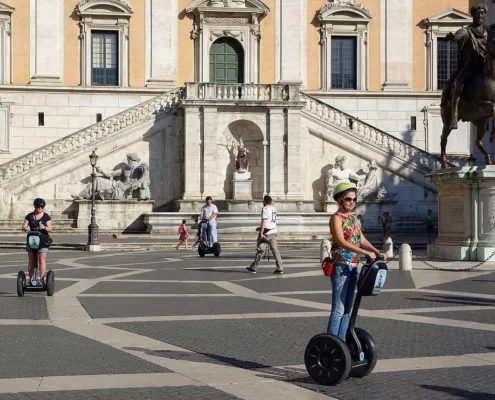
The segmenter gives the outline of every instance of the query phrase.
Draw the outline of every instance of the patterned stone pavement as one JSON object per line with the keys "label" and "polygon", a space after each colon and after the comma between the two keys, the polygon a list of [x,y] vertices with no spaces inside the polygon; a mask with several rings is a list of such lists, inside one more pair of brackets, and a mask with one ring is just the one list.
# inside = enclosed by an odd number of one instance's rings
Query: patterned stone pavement
{"label": "patterned stone pavement", "polygon": [[[489,263],[469,272],[438,272],[415,260],[413,272],[399,272],[396,260],[389,264],[390,271],[385,288],[379,296],[363,299],[357,325],[372,333],[380,359],[373,373],[364,379],[350,378],[337,387],[325,387],[314,382],[305,371],[303,356],[306,344],[313,335],[325,331],[330,307],[330,284],[319,269],[317,244],[312,248],[284,251],[284,276],[273,275],[274,261],[264,262],[255,276],[245,271],[254,254],[246,250],[226,250],[219,259],[209,255],[202,259],[192,251],[141,251],[88,253],[72,251],[51,251],[48,265],[56,274],[56,293],[52,298],[40,293],[17,298],[15,276],[26,265],[26,253],[3,249],[0,270],[0,399],[240,399],[259,400],[260,396],[269,399],[495,399],[495,263]],[[471,264],[434,261],[440,267],[467,267]]]}

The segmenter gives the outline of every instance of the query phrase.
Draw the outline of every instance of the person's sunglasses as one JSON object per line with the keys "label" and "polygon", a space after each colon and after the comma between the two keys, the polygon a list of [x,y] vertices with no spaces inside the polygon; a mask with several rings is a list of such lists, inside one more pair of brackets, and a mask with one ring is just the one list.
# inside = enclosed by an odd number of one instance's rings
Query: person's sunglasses
{"label": "person's sunglasses", "polygon": [[357,198],[346,197],[345,199],[344,197],[344,201],[351,202],[356,202],[357,200]]}

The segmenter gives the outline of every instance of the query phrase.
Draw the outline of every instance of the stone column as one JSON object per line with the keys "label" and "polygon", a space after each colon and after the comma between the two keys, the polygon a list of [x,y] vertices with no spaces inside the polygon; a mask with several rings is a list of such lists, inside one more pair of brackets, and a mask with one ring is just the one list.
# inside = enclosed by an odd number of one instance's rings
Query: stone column
{"label": "stone column", "polygon": [[201,196],[201,177],[200,173],[201,165],[201,114],[198,107],[190,106],[192,107],[184,107],[184,189],[183,200],[199,199]]}
{"label": "stone column", "polygon": [[413,29],[412,14],[413,16],[412,0],[381,0],[380,42],[381,46],[381,53],[380,57],[381,65],[381,80],[383,83],[383,90],[390,91],[412,90],[412,79],[413,71],[412,62],[413,58],[412,49],[412,37]]}
{"label": "stone column", "polygon": [[271,108],[270,111],[269,121],[270,125],[269,138],[269,195],[274,199],[285,199],[284,165],[284,145],[283,143],[285,131],[284,110],[283,108]]}
{"label": "stone column", "polygon": [[301,157],[301,110],[298,108],[288,108],[287,139],[288,153],[287,162],[288,188],[287,199],[302,199],[301,184],[301,166],[302,162]]}
{"label": "stone column", "polygon": [[178,57],[178,0],[146,0],[145,7],[145,45],[146,79],[146,86],[156,88],[171,88],[176,86],[177,79]]}
{"label": "stone column", "polygon": [[[205,107],[203,115],[204,117],[203,152],[203,167],[202,165],[204,187],[203,191],[206,196],[218,197],[218,184],[217,180],[218,166],[218,149],[217,142],[218,116],[217,107]],[[233,177],[227,177],[227,179],[233,179]]]}
{"label": "stone column", "polygon": [[30,84],[62,84],[63,76],[64,32],[64,17],[65,13],[64,4],[64,0],[30,0],[30,47],[31,51],[30,58]]}
{"label": "stone column", "polygon": [[307,48],[306,44],[307,30],[307,0],[276,0],[276,35],[275,39],[276,65],[276,81],[285,82],[302,82],[304,88],[307,78]]}

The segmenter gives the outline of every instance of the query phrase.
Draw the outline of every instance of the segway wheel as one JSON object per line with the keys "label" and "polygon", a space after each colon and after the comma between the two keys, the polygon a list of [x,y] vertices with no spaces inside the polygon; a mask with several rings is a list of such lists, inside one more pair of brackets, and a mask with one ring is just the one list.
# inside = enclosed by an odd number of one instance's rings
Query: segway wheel
{"label": "segway wheel", "polygon": [[24,271],[20,271],[18,272],[17,281],[17,293],[19,297],[23,297],[25,292],[26,278]]}
{"label": "segway wheel", "polygon": [[310,341],[305,350],[305,363],[307,371],[314,380],[323,385],[337,385],[347,378],[351,367],[351,356],[349,350],[344,342],[337,337],[326,333],[314,336]]}
{"label": "segway wheel", "polygon": [[47,295],[52,297],[55,291],[55,276],[53,271],[49,270],[46,275],[46,287]]}
{"label": "segway wheel", "polygon": [[213,253],[215,257],[219,257],[221,253],[221,248],[220,243],[217,242],[213,244]]}
{"label": "segway wheel", "polygon": [[[355,328],[355,332],[361,344],[362,350],[364,354],[364,359],[367,360],[367,363],[356,367],[351,369],[349,376],[354,377],[364,377],[368,375],[375,368],[377,361],[377,354],[376,347],[371,335],[366,331],[359,328]],[[350,344],[350,339],[348,336],[347,341],[349,346],[353,346]]]}
{"label": "segway wheel", "polygon": [[198,253],[200,257],[204,257],[208,249],[206,245],[204,243],[200,243],[198,247]]}

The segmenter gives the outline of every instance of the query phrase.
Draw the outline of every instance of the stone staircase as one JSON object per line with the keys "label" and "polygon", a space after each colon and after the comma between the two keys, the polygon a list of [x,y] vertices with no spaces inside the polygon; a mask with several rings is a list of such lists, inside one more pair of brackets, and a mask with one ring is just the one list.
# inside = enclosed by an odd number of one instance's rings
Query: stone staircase
{"label": "stone staircase", "polygon": [[[360,146],[364,146],[373,151],[373,155],[381,155],[383,159],[382,165],[389,165],[393,162],[402,168],[406,167],[409,172],[413,171],[417,175],[423,176],[433,170],[441,168],[440,158],[397,138],[392,135],[377,128],[359,119],[337,109],[305,93],[301,93],[301,100],[306,102],[303,113],[307,120],[326,129],[315,130],[320,134],[329,138],[329,131],[336,132],[347,138],[355,144]],[[457,167],[453,164],[448,165],[452,167]],[[427,184],[427,182],[422,182],[422,184]],[[338,140],[334,137],[334,141]]]}

